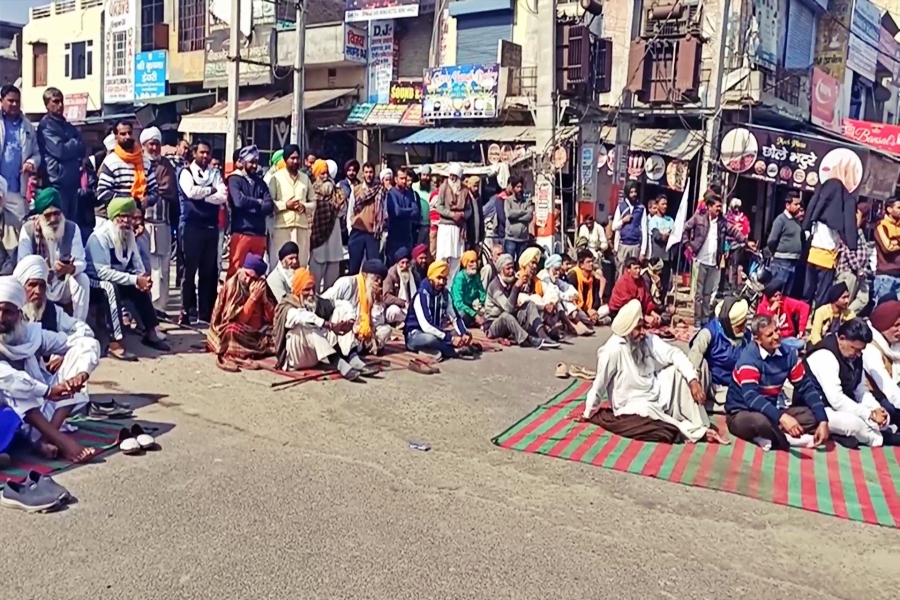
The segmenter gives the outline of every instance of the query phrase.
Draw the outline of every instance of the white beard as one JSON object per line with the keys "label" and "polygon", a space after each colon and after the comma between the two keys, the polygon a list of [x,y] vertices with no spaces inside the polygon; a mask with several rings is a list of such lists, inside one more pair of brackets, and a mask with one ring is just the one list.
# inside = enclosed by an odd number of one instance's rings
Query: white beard
{"label": "white beard", "polygon": [[135,236],[134,231],[130,228],[121,228],[114,224],[112,226],[112,238],[115,254],[118,260],[126,265],[130,260],[135,246]]}
{"label": "white beard", "polygon": [[648,365],[650,354],[650,348],[646,338],[642,339],[639,341],[635,341],[627,336],[626,341],[635,364],[640,367],[644,367]]}
{"label": "white beard", "polygon": [[39,304],[28,302],[23,306],[22,311],[27,321],[32,322],[40,322],[47,306],[46,301]]}
{"label": "white beard", "polygon": [[311,298],[313,299],[307,300],[300,299],[302,300],[300,302],[303,308],[311,312],[315,313],[317,302],[315,298]]}
{"label": "white beard", "polygon": [[38,223],[46,245],[48,256],[46,257],[50,266],[54,265],[58,259],[58,244],[64,236],[66,219],[61,215],[59,224],[55,229],[49,225],[43,216],[39,216]]}
{"label": "white beard", "polygon": [[28,339],[27,328],[26,329],[27,323],[24,319],[19,319],[13,331],[9,333],[0,334],[0,347],[9,346],[16,346],[24,343]]}

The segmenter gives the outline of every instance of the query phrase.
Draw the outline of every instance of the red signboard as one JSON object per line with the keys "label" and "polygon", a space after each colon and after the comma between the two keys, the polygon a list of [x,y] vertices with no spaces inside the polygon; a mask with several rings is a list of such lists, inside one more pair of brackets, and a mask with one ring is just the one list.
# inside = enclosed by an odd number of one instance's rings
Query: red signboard
{"label": "red signboard", "polygon": [[818,126],[837,133],[841,131],[840,107],[841,93],[841,83],[817,67],[813,69],[811,92],[811,121]]}
{"label": "red signboard", "polygon": [[900,126],[894,125],[849,119],[844,119],[842,123],[844,136],[859,143],[895,154],[900,155]]}

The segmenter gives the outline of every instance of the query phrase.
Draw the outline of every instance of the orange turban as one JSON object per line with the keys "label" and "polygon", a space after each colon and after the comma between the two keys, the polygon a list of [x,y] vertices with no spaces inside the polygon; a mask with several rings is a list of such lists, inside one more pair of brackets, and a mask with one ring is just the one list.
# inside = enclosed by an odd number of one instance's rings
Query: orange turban
{"label": "orange turban", "polygon": [[328,166],[326,161],[321,159],[317,159],[314,163],[311,170],[313,177],[317,177],[324,174],[328,174]]}
{"label": "orange turban", "polygon": [[465,268],[470,264],[477,261],[478,257],[477,253],[474,250],[470,250],[463,253],[460,259],[460,262],[463,268]]}
{"label": "orange turban", "polygon": [[309,269],[303,268],[295,270],[293,278],[291,290],[293,295],[298,297],[302,296],[302,292],[310,287],[315,287],[315,280]]}

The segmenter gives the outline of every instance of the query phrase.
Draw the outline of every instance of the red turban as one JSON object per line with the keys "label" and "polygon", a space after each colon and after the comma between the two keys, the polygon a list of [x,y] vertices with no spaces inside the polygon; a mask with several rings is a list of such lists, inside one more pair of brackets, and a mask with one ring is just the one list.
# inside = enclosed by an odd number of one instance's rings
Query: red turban
{"label": "red turban", "polygon": [[880,304],[875,308],[871,314],[870,319],[871,324],[880,332],[884,332],[894,326],[900,318],[900,301],[892,300]]}

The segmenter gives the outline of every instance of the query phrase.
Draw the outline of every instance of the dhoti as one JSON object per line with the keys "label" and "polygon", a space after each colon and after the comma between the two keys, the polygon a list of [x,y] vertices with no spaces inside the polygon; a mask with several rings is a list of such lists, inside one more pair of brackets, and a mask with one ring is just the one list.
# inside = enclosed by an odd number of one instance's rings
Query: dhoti
{"label": "dhoti", "polygon": [[47,299],[55,303],[60,304],[72,303],[72,315],[75,319],[83,322],[87,321],[89,306],[90,282],[88,276],[84,273],[76,275],[70,275],[60,279],[54,278],[52,283],[47,285]]}
{"label": "dhoti", "polygon": [[286,338],[287,368],[293,370],[299,370],[311,368],[322,362],[326,362],[336,351],[337,338],[333,332],[319,328],[301,325],[293,328],[287,333]]}

